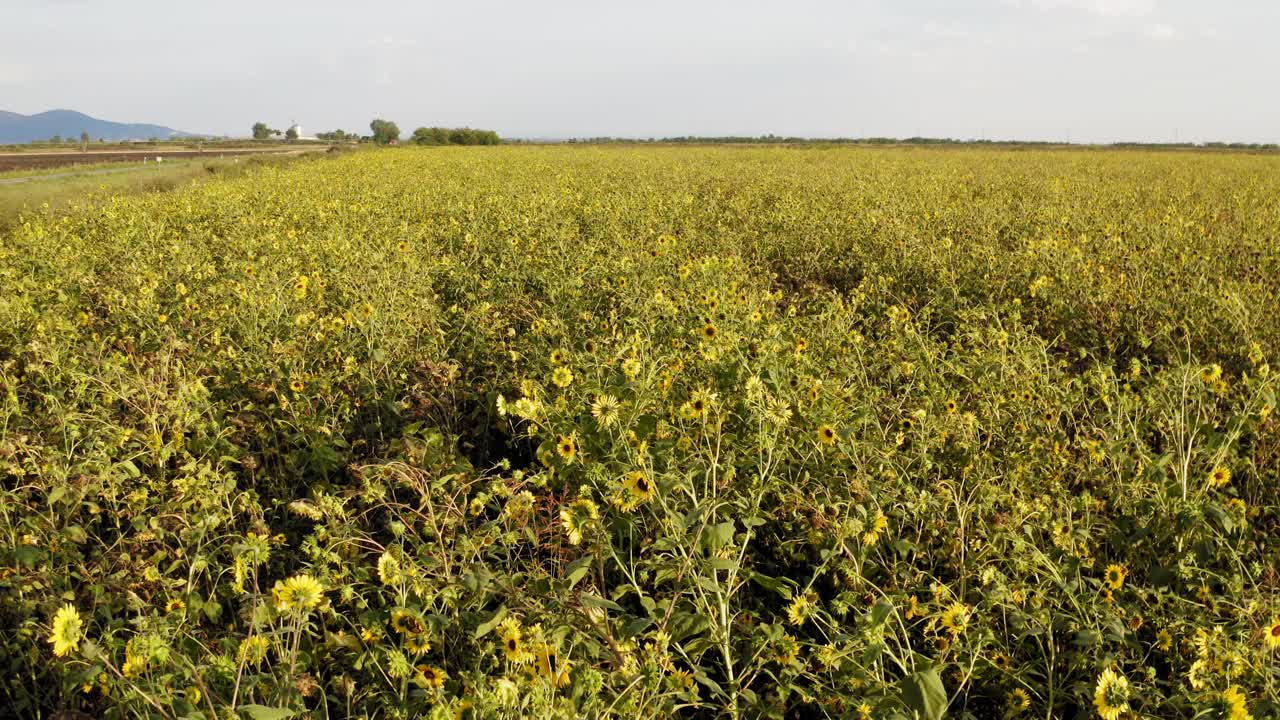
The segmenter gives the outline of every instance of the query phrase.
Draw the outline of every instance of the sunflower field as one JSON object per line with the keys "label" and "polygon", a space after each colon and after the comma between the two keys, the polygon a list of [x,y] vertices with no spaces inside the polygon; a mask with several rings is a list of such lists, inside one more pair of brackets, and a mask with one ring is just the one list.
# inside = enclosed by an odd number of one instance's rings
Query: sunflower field
{"label": "sunflower field", "polygon": [[0,244],[0,716],[284,720],[288,718],[1231,718],[1280,718],[1280,417],[1276,415],[1280,316],[1280,157],[1207,153],[608,146],[392,149],[273,167],[149,196],[102,198],[75,212],[28,214]]}

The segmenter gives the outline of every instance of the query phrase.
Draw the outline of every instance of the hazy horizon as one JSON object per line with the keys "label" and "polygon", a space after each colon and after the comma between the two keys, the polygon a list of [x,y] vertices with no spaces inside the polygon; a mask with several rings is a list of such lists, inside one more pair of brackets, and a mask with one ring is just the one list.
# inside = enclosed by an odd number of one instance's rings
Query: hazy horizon
{"label": "hazy horizon", "polygon": [[327,0],[264,6],[240,1],[177,7],[154,0],[10,0],[9,21],[0,26],[0,110],[32,114],[61,107],[116,122],[160,124],[186,132],[244,136],[258,120],[282,129],[297,120],[308,134],[339,128],[364,133],[375,115],[395,121],[406,136],[417,126],[469,126],[496,130],[505,137],[545,138],[764,135],[823,137],[913,136],[1090,142],[1280,142],[1280,97],[1264,90],[1280,60],[1280,46],[1270,40],[1280,28],[1280,4],[1243,0],[1211,6],[1187,0],[916,0],[909,2],[792,3],[654,0],[638,10],[573,0],[542,5],[489,0],[464,6],[388,2],[378,14]]}

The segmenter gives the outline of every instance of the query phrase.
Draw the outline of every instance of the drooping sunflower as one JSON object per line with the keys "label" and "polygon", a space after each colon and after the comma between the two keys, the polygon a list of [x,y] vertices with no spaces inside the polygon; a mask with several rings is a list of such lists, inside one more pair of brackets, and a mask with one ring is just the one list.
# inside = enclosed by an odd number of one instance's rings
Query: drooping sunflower
{"label": "drooping sunflower", "polygon": [[1095,689],[1094,704],[1100,716],[1105,720],[1117,720],[1125,713],[1129,711],[1129,684],[1127,678],[1108,667],[1100,676]]}
{"label": "drooping sunflower", "polygon": [[1221,701],[1223,705],[1223,711],[1228,720],[1252,720],[1252,716],[1249,711],[1246,696],[1234,685],[1227,688],[1221,695]]}
{"label": "drooping sunflower", "polygon": [[966,604],[957,602],[948,607],[943,613],[940,620],[941,625],[952,637],[956,637],[964,632],[968,625],[969,621],[970,608]]}
{"label": "drooping sunflower", "polygon": [[269,647],[269,642],[266,636],[258,635],[250,635],[240,642],[238,653],[240,662],[252,665],[256,665],[262,662],[266,657]]}
{"label": "drooping sunflower", "polygon": [[397,632],[403,635],[409,635],[424,634],[427,628],[421,617],[414,611],[404,608],[397,608],[391,611],[391,626]]}
{"label": "drooping sunflower", "polygon": [[799,626],[804,625],[813,614],[815,610],[815,596],[811,593],[797,594],[788,607],[786,612],[789,623]]}
{"label": "drooping sunflower", "polygon": [[1123,587],[1127,572],[1125,566],[1118,564],[1111,564],[1107,566],[1104,575],[1105,582],[1111,590],[1119,590]]}
{"label": "drooping sunflower", "polygon": [[593,526],[599,519],[599,513],[597,505],[591,500],[587,498],[581,498],[570,503],[560,511],[560,515],[562,524],[566,531],[570,544],[577,545],[581,543],[583,538],[583,532]]}
{"label": "drooping sunflower", "polygon": [[65,604],[54,615],[50,636],[46,641],[53,645],[53,651],[56,656],[62,657],[78,650],[82,636],[82,619],[76,608],[70,604]]}
{"label": "drooping sunflower", "polygon": [[863,545],[869,547],[878,543],[884,532],[888,526],[888,521],[883,511],[877,509],[874,515],[871,519],[866,530],[862,536]]}
{"label": "drooping sunflower", "polygon": [[404,649],[412,655],[421,655],[429,652],[431,645],[429,633],[424,632],[420,633],[411,633],[403,635],[403,643]]}

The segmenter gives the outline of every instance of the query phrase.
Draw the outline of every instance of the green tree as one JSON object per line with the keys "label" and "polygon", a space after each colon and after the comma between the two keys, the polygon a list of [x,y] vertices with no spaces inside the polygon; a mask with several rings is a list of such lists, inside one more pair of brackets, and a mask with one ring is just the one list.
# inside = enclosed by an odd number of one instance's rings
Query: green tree
{"label": "green tree", "polygon": [[90,142],[90,137],[88,131],[82,131],[80,137],[80,141],[82,149],[83,150],[87,149],[88,145]]}
{"label": "green tree", "polygon": [[290,127],[286,132],[285,136],[287,141],[294,141],[298,139],[298,132],[296,127]]}
{"label": "green tree", "polygon": [[379,118],[373,120],[370,124],[374,142],[384,145],[398,140],[401,132],[395,122]]}
{"label": "green tree", "polygon": [[252,135],[255,140],[263,140],[267,139],[276,132],[263,122],[257,122],[252,127]]}

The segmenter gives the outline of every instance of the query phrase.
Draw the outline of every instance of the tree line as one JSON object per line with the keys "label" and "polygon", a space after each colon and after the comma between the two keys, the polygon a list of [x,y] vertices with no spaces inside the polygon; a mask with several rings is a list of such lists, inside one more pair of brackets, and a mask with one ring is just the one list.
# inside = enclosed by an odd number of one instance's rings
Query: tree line
{"label": "tree line", "polygon": [[[497,145],[502,141],[496,131],[469,128],[419,127],[411,134],[410,141],[420,145]],[[317,133],[317,140],[333,142],[368,142],[382,145],[397,144],[402,133],[397,123],[381,118],[377,118],[370,122],[370,135],[363,136],[339,129],[334,131]],[[264,123],[259,121],[252,126],[252,137],[257,140],[266,140],[281,133]],[[297,140],[297,134],[293,127],[285,133],[285,140]]]}

